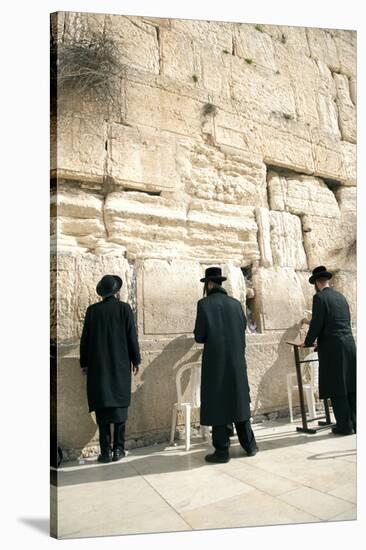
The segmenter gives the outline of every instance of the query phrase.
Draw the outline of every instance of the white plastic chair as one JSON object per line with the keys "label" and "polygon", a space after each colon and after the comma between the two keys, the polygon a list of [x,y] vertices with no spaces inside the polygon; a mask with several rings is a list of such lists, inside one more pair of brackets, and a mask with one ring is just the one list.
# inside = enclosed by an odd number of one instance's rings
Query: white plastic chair
{"label": "white plastic chair", "polygon": [[[317,394],[317,385],[319,362],[318,364],[318,356],[317,352],[313,352],[305,356],[304,361],[316,359],[317,361],[314,361],[304,364],[304,373],[308,380],[303,382],[303,388],[309,414],[311,419],[316,417],[315,400],[315,394]],[[296,373],[287,374],[287,386],[290,418],[290,422],[294,421],[293,417],[292,394],[293,390],[298,390],[297,377]]]}
{"label": "white plastic chair", "polygon": [[[201,363],[199,362],[185,364],[177,370],[176,378],[177,402],[173,406],[170,444],[173,444],[176,426],[177,414],[178,410],[183,410],[185,418],[185,449],[187,452],[190,448],[191,420],[191,410],[200,408],[200,393],[201,371]],[[182,387],[182,375],[187,371],[191,371],[188,383],[183,394]],[[202,437],[207,438],[209,433],[209,427],[201,426]]]}

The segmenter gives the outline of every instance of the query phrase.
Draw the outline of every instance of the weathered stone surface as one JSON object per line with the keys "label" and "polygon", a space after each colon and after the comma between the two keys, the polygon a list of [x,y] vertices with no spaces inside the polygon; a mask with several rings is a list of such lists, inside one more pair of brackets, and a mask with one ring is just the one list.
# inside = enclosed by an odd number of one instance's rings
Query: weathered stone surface
{"label": "weathered stone surface", "polygon": [[262,127],[253,119],[242,116],[239,107],[235,109],[232,104],[230,111],[223,109],[218,109],[214,119],[215,135],[215,140],[218,144],[233,147],[258,154],[262,159],[263,147]]}
{"label": "weathered stone surface", "polygon": [[270,201],[270,206],[272,210],[287,211],[301,216],[305,214],[336,218],[340,216],[339,206],[333,192],[327,186],[321,179],[309,176],[301,176],[297,174],[279,174],[275,172],[269,172],[268,177],[268,186]]}
{"label": "weathered stone surface", "polygon": [[115,182],[124,186],[148,191],[173,190],[177,182],[176,163],[175,159],[176,153],[176,143],[174,137],[156,129],[144,128],[134,128],[119,124],[113,124],[111,128],[110,141],[110,156],[108,164],[110,177],[111,175]]}
{"label": "weathered stone surface", "polygon": [[126,65],[138,67],[157,74],[159,73],[159,47],[156,29],[151,25],[144,23],[140,17],[112,15],[114,16],[106,16],[105,31],[107,36],[113,39],[119,51],[121,60]]}
{"label": "weathered stone surface", "polygon": [[315,164],[315,172],[318,176],[332,179],[339,180],[346,185],[356,185],[356,150],[355,145],[345,141],[340,141],[332,135],[324,133],[318,130],[312,130],[313,151]]}
{"label": "weathered stone surface", "polygon": [[199,62],[195,50],[193,41],[185,34],[169,30],[164,28],[160,30],[161,58],[162,73],[173,79],[182,80],[193,83],[193,75],[199,75]]}
{"label": "weathered stone surface", "polygon": [[247,24],[240,24],[234,27],[234,51],[237,56],[243,59],[250,59],[257,65],[270,70],[271,71],[276,71],[277,69],[275,59],[273,42],[267,34],[256,29],[255,25]]}
{"label": "weathered stone surface", "polygon": [[148,126],[191,137],[201,137],[203,120],[202,119],[202,110],[204,106],[204,102],[195,100],[190,97],[181,95],[156,87],[128,81],[125,82],[126,112],[126,122],[133,125],[138,124]]}
{"label": "weathered stone surface", "polygon": [[178,150],[178,169],[182,178],[185,183],[186,191],[189,195],[202,199],[215,200],[226,203],[246,205],[267,205],[266,184],[266,171],[265,166],[258,155],[241,152],[233,148],[223,148],[219,150],[214,147],[193,142],[185,142],[181,141]]}
{"label": "weathered stone surface", "polygon": [[97,120],[64,113],[57,120],[57,133],[55,128],[53,147],[54,153],[51,158],[51,171],[56,173],[60,177],[79,180],[81,179],[102,182],[105,171],[105,165],[106,153],[105,149],[106,131],[106,125]]}
{"label": "weathered stone surface", "polygon": [[341,270],[335,273],[331,281],[331,286],[343,294],[346,298],[350,307],[351,317],[351,322],[353,327],[355,327],[357,319],[357,276],[356,272],[345,269],[346,270]]}
{"label": "weathered stone surface", "polygon": [[258,238],[260,254],[260,265],[264,267],[269,267],[273,265],[273,261],[271,245],[271,233],[270,218],[269,209],[261,207],[256,209],[256,219],[258,227]]}
{"label": "weathered stone surface", "polygon": [[347,268],[351,261],[354,262],[354,250],[356,235],[355,233],[356,229],[354,222],[344,217],[336,219],[314,216],[304,216],[303,220],[304,242],[309,268],[312,269],[319,265],[324,265],[331,270],[342,269]]}
{"label": "weathered stone surface", "polygon": [[307,261],[303,245],[301,221],[299,217],[286,212],[270,211],[270,239],[273,261],[274,266],[287,267],[291,267],[298,270],[307,269]]}
{"label": "weathered stone surface", "polygon": [[259,259],[259,251],[257,239],[257,228],[253,209],[249,207],[242,207],[231,205],[225,205],[218,202],[197,201],[192,201],[188,212],[187,225],[188,229],[187,240],[192,246],[192,253],[211,264],[221,263],[223,259],[235,262],[242,266],[249,265]]}
{"label": "weathered stone surface", "polygon": [[253,110],[260,112],[262,117],[269,113],[278,113],[293,119],[296,117],[296,109],[294,96],[289,79],[285,76],[267,71],[251,63],[248,63],[243,59],[232,57],[232,97],[243,104],[247,113]]}
{"label": "weathered stone surface", "polygon": [[103,215],[103,206],[104,200],[101,195],[83,190],[84,189],[74,188],[70,187],[59,190],[51,196],[51,215],[56,215],[64,217],[88,219],[94,218],[98,219],[102,219]]}
{"label": "weathered stone surface", "polygon": [[[339,57],[340,67],[340,72],[350,77],[356,77],[357,69],[357,59],[355,54],[356,48],[356,31],[338,31],[337,35],[333,37],[336,45]],[[349,39],[349,35],[343,33],[353,33],[353,36],[350,43]]]}
{"label": "weathered stone surface", "polygon": [[310,51],[312,57],[317,60],[323,61],[331,70],[336,72],[340,70],[340,63],[338,50],[335,42],[331,34],[328,30],[316,28],[308,28],[306,29]]}
{"label": "weathered stone surface", "polygon": [[356,110],[350,94],[350,85],[349,80],[345,75],[335,74],[334,76],[337,92],[337,102],[339,114],[339,122],[342,134],[342,139],[356,144],[357,139],[356,116]]}
{"label": "weathered stone surface", "polygon": [[144,334],[180,334],[193,332],[196,310],[196,304],[202,293],[202,284],[199,280],[201,276],[200,265],[196,262],[187,262],[176,260],[170,262],[163,260],[146,260],[143,265],[143,305],[142,309],[144,322]]}
{"label": "weathered stone surface", "polygon": [[306,173],[314,173],[315,169],[310,133],[306,136],[300,136],[292,132],[296,124],[291,125],[291,120],[287,120],[288,127],[287,131],[284,129],[276,129],[271,126],[264,126],[262,130],[263,142],[263,152],[264,160],[267,164],[274,165]]}
{"label": "weathered stone surface", "polygon": [[303,312],[305,308],[305,303],[300,282],[294,269],[290,268],[277,267],[265,268],[261,267],[254,271],[253,278],[253,283],[256,293],[256,313],[261,312],[259,314],[262,327],[266,330],[277,330],[288,329],[298,324],[303,317]]}

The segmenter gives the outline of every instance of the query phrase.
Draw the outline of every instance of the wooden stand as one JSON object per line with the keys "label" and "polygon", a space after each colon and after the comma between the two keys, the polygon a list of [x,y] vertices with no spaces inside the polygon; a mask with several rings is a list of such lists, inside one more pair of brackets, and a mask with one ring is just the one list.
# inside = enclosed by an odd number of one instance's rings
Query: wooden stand
{"label": "wooden stand", "polygon": [[[292,345],[294,350],[295,363],[299,393],[300,405],[302,420],[302,427],[298,427],[296,428],[298,432],[303,432],[313,434],[320,430],[330,428],[336,424],[331,422],[329,408],[328,399],[323,400],[324,404],[325,416],[307,419],[306,414],[301,369],[301,364],[316,361],[316,359],[306,360],[300,360],[299,351],[299,342],[287,342],[287,344]],[[308,427],[308,422],[318,421],[318,427]]]}

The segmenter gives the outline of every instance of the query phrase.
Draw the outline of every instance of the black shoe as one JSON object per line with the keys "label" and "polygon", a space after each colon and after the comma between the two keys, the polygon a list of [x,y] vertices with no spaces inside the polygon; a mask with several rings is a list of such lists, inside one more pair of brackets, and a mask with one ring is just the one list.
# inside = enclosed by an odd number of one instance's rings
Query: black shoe
{"label": "black shoe", "polygon": [[112,453],[110,450],[105,453],[101,453],[98,457],[97,461],[101,463],[108,463],[112,461]]}
{"label": "black shoe", "polygon": [[258,448],[256,448],[249,451],[246,451],[247,455],[247,456],[252,457],[256,455],[258,451]]}
{"label": "black shoe", "polygon": [[126,454],[124,450],[118,449],[117,449],[113,451],[113,456],[112,460],[116,462],[117,461],[118,461],[124,457],[125,457]]}
{"label": "black shoe", "polygon": [[205,458],[206,462],[213,463],[227,463],[230,459],[231,458],[227,455],[220,455],[215,452],[213,453],[205,456]]}
{"label": "black shoe", "polygon": [[332,433],[338,435],[351,435],[353,434],[353,430],[344,431],[339,429],[337,426],[333,426],[335,427],[332,427]]}

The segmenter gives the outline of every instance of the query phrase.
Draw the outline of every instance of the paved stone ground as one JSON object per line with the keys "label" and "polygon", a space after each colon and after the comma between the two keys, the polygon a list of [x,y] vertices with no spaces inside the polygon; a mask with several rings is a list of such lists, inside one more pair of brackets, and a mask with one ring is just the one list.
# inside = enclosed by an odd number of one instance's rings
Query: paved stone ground
{"label": "paved stone ground", "polygon": [[[94,459],[85,460],[85,464],[68,463],[58,471],[58,537],[64,538],[207,529],[356,519],[356,436],[333,436],[328,429],[311,435],[297,433],[294,427],[300,423],[289,424],[286,420],[253,425],[260,452],[254,457],[246,457],[235,437],[231,439],[231,460],[228,464],[211,465],[204,463],[204,455],[212,449],[211,445],[196,438],[189,453],[184,451],[183,445],[169,446],[165,444],[133,450],[121,462],[101,465]],[[51,485],[51,497],[56,498],[56,489]]]}

